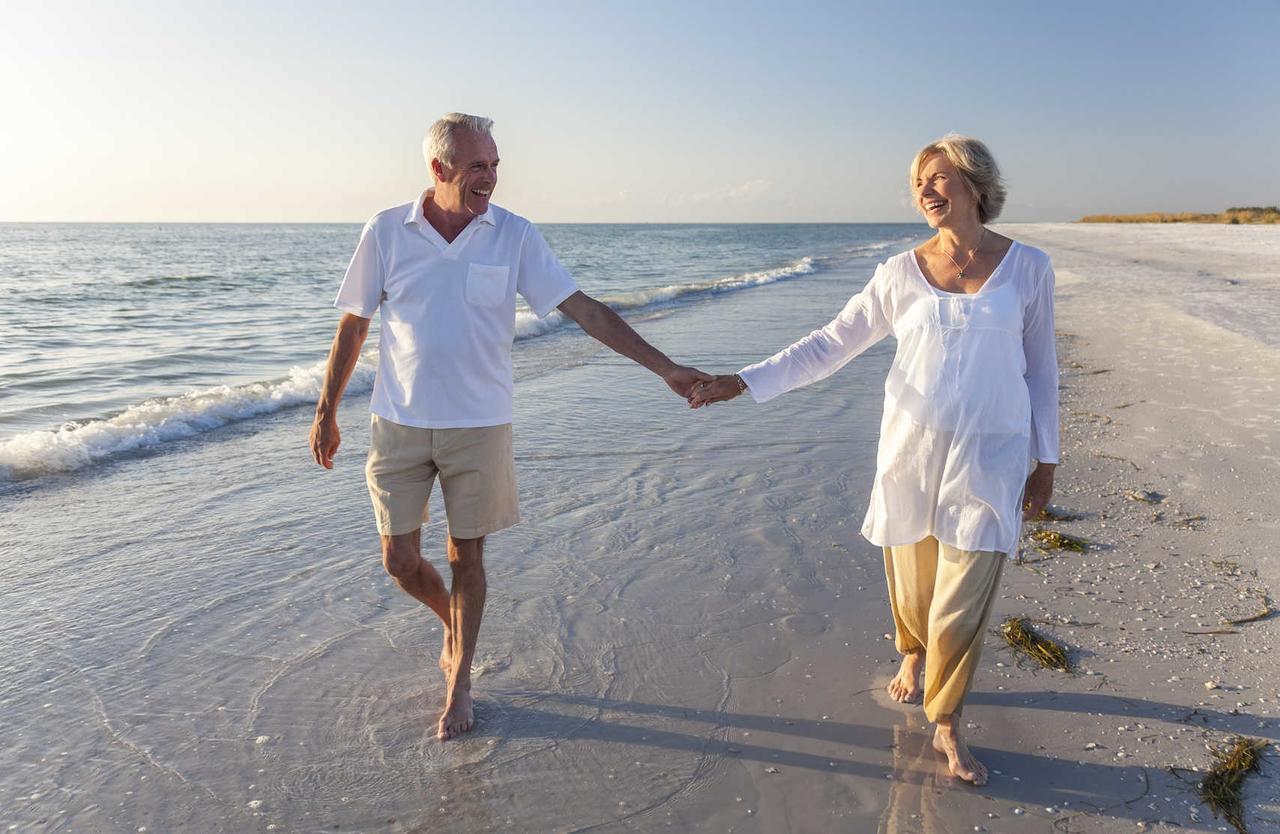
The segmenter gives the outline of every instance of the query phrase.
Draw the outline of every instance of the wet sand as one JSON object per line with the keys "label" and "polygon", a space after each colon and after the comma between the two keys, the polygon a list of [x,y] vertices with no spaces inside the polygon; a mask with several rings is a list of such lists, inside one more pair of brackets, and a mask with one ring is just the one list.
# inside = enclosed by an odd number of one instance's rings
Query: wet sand
{"label": "wet sand", "polygon": [[[344,403],[339,469],[325,474],[306,461],[306,412],[285,412],[177,455],[156,455],[7,499],[0,534],[29,559],[4,565],[5,601],[22,628],[6,630],[5,657],[25,659],[3,689],[5,770],[0,819],[17,830],[150,831],[684,830],[889,832],[1219,830],[1189,784],[1208,760],[1204,745],[1235,731],[1280,741],[1280,694],[1273,645],[1275,618],[1232,628],[1237,634],[1196,634],[1258,609],[1252,590],[1277,587],[1273,485],[1279,482],[1280,354],[1265,316],[1280,287],[1280,233],[1263,229],[1035,225],[1000,230],[1051,252],[1058,270],[1065,454],[1054,504],[1084,517],[1055,527],[1096,542],[1093,550],[1009,566],[994,616],[1027,615],[1073,648],[1079,674],[1033,671],[990,636],[963,728],[993,775],[981,790],[954,784],[942,772],[918,708],[893,705],[881,691],[895,667],[880,551],[860,538],[891,343],[882,343],[829,380],[761,407],[742,400],[691,413],[655,379],[569,333],[554,345],[581,358],[570,370],[518,369],[516,440],[524,522],[487,547],[490,589],[476,676],[479,727],[463,740],[440,745],[432,733],[444,686],[434,663],[440,634],[425,611],[395,589],[379,567],[360,465],[368,441],[365,397]],[[686,310],[638,321],[641,331],[674,355],[710,370],[734,370],[826,322],[871,273],[862,265],[752,291],[716,305],[714,319]],[[1251,831],[1280,829],[1273,779],[1253,779],[1248,794]],[[121,504],[112,481],[123,467],[146,467],[149,495]],[[220,470],[256,459],[260,483],[219,483]],[[143,510],[189,491],[189,515],[151,518]],[[442,525],[434,520],[424,537],[440,565]],[[54,522],[75,511],[85,528],[59,534]],[[1159,505],[1126,499],[1126,489],[1161,493]],[[207,488],[191,490],[193,465]]]}

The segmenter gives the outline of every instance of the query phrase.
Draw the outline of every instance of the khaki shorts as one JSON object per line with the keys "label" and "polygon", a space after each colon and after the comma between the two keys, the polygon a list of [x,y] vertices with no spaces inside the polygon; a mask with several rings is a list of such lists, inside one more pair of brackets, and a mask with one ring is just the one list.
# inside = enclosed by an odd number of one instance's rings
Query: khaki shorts
{"label": "khaki shorts", "polygon": [[371,445],[366,467],[366,477],[380,535],[398,535],[418,530],[427,520],[428,501],[438,473],[444,497],[449,535],[456,538],[478,538],[514,525],[519,519],[513,452],[511,424],[483,427],[428,429],[401,425],[373,414],[371,425]]}

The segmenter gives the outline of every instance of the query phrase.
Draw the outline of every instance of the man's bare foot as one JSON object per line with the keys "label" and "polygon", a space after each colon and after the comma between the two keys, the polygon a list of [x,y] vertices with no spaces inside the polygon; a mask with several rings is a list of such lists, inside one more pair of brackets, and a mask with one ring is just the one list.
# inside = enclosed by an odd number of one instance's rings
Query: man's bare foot
{"label": "man's bare foot", "polygon": [[438,730],[438,739],[442,741],[449,740],[469,731],[474,726],[474,718],[472,698],[470,692],[462,689],[456,689],[450,696],[445,709],[439,721]]}
{"label": "man's bare foot", "polygon": [[438,664],[442,672],[447,676],[452,672],[452,634],[451,630],[448,626],[444,626],[443,645],[439,657]]}
{"label": "man's bare foot", "polygon": [[986,767],[974,757],[956,731],[954,725],[939,723],[935,731],[933,746],[935,750],[946,755],[950,772],[955,777],[979,786],[986,784],[988,773]]}
{"label": "man's bare foot", "polygon": [[899,671],[887,686],[887,691],[893,700],[902,703],[917,703],[921,698],[920,674],[924,666],[925,652],[921,650],[904,655]]}

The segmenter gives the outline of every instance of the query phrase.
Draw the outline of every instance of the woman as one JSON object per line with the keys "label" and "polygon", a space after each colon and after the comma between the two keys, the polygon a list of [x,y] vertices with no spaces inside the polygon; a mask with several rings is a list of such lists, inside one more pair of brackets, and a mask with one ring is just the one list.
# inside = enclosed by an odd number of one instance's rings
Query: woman
{"label": "woman", "polygon": [[1021,521],[1041,512],[1050,498],[1059,449],[1057,375],[1053,312],[1054,275],[1047,255],[984,228],[1001,212],[1006,195],[995,160],[981,141],[951,134],[920,150],[911,165],[909,178],[915,205],[936,234],[921,246],[888,259],[834,320],[767,360],[696,386],[690,403],[696,407],[731,399],[748,390],[758,403],[827,377],[888,334],[897,337],[897,351],[887,379],[876,475],[862,534],[882,549],[901,667],[887,690],[900,703],[922,698],[926,717],[936,723],[933,746],[947,757],[952,774],[980,786],[988,774],[959,737],[958,720],[980,656],[983,635],[1005,558],[1016,550]]}

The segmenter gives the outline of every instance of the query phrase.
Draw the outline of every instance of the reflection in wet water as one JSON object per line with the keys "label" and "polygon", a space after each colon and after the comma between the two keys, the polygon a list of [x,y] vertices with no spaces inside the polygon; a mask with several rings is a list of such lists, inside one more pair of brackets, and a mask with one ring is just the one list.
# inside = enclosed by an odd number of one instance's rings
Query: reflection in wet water
{"label": "reflection in wet water", "polygon": [[946,794],[957,782],[946,767],[946,759],[931,748],[932,728],[920,714],[914,712],[893,727],[894,753],[890,794],[878,828],[879,834],[938,834],[961,830],[953,812],[949,821],[946,812]]}

